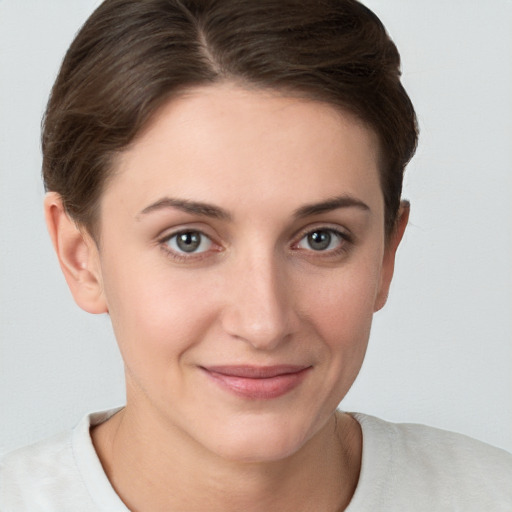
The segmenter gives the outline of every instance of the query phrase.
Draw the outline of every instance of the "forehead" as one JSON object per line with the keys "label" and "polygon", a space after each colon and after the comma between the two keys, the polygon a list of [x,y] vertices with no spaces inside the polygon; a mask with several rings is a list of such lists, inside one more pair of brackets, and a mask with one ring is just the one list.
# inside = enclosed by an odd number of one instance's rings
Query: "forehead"
{"label": "forehead", "polygon": [[354,195],[375,196],[376,189],[380,191],[378,174],[379,142],[374,132],[353,116],[327,104],[268,91],[250,90],[227,84],[191,89],[171,100],[160,109],[149,125],[120,157],[117,163],[115,176],[106,192],[123,191],[131,207],[139,209],[165,195],[177,196],[193,200],[230,202],[257,197],[295,206],[342,193]]}

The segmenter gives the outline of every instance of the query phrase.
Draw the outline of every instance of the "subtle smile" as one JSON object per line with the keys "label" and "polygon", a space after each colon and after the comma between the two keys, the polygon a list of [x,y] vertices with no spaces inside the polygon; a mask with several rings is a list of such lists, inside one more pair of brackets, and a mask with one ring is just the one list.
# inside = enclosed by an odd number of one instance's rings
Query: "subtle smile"
{"label": "subtle smile", "polygon": [[308,366],[282,365],[262,367],[240,365],[236,366],[221,366],[201,367],[208,377],[223,388],[243,398],[258,400],[273,399],[288,393],[299,385],[312,367]]}

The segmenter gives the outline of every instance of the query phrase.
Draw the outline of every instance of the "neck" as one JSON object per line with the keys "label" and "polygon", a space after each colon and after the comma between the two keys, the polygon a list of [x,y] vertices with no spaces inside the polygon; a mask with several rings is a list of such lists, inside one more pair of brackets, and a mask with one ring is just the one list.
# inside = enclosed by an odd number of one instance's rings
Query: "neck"
{"label": "neck", "polygon": [[[277,461],[247,462],[227,460],[204,449],[184,434],[155,421],[151,426],[147,425],[147,415],[135,414],[129,406],[92,431],[93,441],[108,478],[116,491],[131,511],[137,512],[173,510],[188,511],[203,510],[229,512],[242,510],[250,512],[323,510],[335,512],[345,509],[354,493],[358,478],[361,458],[361,432],[357,421],[348,415],[337,413],[332,416],[322,429],[293,455]],[[144,417],[144,424],[139,420]]]}

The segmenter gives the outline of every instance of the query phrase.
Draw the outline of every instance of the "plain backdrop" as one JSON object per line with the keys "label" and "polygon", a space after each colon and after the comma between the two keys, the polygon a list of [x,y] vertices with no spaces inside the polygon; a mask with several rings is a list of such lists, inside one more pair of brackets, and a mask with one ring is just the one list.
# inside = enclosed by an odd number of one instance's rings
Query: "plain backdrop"
{"label": "plain backdrop", "polygon": [[[508,0],[366,0],[384,22],[402,53],[404,82],[418,112],[421,129],[420,147],[407,172],[404,196],[412,201],[411,221],[399,254],[395,279],[387,307],[376,315],[367,358],[355,385],[341,405],[343,409],[361,411],[395,421],[419,422],[464,433],[512,451],[512,2]],[[98,2],[91,0],[0,0],[0,453],[74,426],[85,412],[118,406],[124,401],[123,369],[107,316],[91,316],[81,311],[72,301],[50,245],[42,215],[43,188],[40,179],[39,121],[60,62],[74,34]]]}

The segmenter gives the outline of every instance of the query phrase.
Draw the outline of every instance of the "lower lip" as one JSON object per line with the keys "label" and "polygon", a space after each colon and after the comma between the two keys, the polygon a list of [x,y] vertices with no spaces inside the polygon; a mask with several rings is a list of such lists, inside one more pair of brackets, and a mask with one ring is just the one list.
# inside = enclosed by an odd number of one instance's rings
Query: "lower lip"
{"label": "lower lip", "polygon": [[255,400],[267,400],[277,398],[286,394],[296,388],[303,381],[311,367],[309,367],[292,373],[288,373],[266,378],[249,378],[240,376],[223,374],[203,368],[208,377],[221,387],[226,390],[240,397]]}

